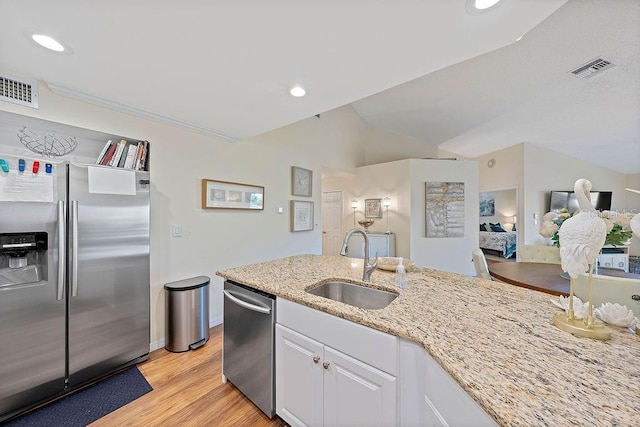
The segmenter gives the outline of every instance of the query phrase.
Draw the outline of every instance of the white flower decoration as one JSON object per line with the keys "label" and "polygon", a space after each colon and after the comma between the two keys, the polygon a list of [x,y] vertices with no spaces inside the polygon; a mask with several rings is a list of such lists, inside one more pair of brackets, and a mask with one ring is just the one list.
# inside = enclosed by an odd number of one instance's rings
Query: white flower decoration
{"label": "white flower decoration", "polygon": [[608,302],[602,304],[601,307],[595,310],[596,316],[600,319],[609,324],[624,327],[633,327],[637,323],[637,319],[634,315],[634,312],[626,307],[617,303],[613,304]]}
{"label": "white flower decoration", "polygon": [[540,235],[546,238],[551,238],[558,230],[558,225],[552,221],[544,221],[541,225],[539,232]]}
{"label": "white flower decoration", "polygon": [[607,228],[607,233],[609,232],[613,229],[614,223],[610,219],[606,218],[602,218],[605,223],[605,224]]}

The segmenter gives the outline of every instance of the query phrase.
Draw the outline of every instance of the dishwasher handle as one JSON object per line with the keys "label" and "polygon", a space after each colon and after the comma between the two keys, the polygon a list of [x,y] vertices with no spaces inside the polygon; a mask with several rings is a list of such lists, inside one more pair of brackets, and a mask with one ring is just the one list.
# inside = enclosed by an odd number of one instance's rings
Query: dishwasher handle
{"label": "dishwasher handle", "polygon": [[266,314],[271,314],[271,308],[266,306],[261,306],[249,303],[240,299],[235,296],[228,290],[223,290],[224,295],[230,299],[234,303],[250,310]]}

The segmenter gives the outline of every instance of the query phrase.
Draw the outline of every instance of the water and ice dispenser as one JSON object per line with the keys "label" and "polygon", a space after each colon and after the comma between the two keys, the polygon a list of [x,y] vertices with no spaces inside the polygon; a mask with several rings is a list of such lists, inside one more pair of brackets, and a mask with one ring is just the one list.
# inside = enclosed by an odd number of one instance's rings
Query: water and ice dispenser
{"label": "water and ice dispenser", "polygon": [[4,286],[17,285],[36,283],[40,281],[47,280],[47,262],[48,236],[46,232],[24,232],[22,233],[0,233],[0,287]]}

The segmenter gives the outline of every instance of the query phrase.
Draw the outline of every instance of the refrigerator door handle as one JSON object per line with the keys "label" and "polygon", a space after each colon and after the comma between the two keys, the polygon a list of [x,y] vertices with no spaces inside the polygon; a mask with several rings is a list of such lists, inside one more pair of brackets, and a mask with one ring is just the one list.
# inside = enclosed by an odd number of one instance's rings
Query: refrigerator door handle
{"label": "refrigerator door handle", "polygon": [[62,300],[64,295],[65,270],[66,264],[66,255],[65,244],[66,240],[65,223],[65,206],[64,201],[58,201],[58,273],[57,296],[56,300]]}
{"label": "refrigerator door handle", "polygon": [[78,201],[71,201],[71,226],[72,230],[71,247],[72,251],[71,258],[71,278],[72,297],[78,297],[78,282],[77,278],[78,270],[78,257],[77,253],[78,243]]}

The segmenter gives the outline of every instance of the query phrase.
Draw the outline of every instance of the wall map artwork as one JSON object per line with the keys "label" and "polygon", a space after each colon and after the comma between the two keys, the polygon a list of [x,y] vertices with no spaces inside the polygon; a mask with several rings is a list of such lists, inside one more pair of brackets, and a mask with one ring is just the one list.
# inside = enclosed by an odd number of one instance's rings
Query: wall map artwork
{"label": "wall map artwork", "polygon": [[425,213],[426,223],[425,225],[427,238],[438,237],[464,237],[465,205],[464,182],[425,182],[425,188],[426,202]]}

